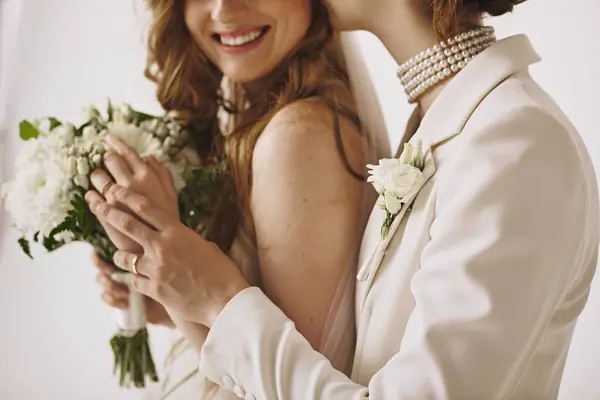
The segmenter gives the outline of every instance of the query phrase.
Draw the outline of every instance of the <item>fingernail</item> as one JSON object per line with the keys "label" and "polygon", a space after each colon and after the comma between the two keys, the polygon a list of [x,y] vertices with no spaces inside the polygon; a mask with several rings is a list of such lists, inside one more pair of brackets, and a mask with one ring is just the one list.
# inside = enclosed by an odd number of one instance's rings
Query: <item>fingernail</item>
{"label": "fingernail", "polygon": [[113,154],[113,151],[111,150],[107,150],[104,154],[103,156],[104,158],[105,159],[109,157]]}
{"label": "fingernail", "polygon": [[95,202],[93,201],[89,203],[89,207],[91,212],[95,214],[97,211],[99,206],[99,202]]}
{"label": "fingernail", "polygon": [[113,135],[111,134],[107,134],[106,139],[107,141],[111,146],[117,144],[118,139]]}

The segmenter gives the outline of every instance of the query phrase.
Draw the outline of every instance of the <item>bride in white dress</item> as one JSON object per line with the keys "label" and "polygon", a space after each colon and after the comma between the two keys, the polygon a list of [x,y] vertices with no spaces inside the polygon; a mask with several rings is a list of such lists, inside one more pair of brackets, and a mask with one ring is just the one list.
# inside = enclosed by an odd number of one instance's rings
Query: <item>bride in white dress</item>
{"label": "bride in white dress", "polygon": [[[357,116],[339,40],[335,34],[326,8],[318,0],[262,0],[231,2],[151,0],[149,4],[154,16],[149,43],[148,76],[157,83],[159,100],[165,109],[191,121],[202,120],[209,127],[200,139],[200,151],[224,151],[234,175],[235,206],[220,215],[222,223],[217,225],[216,242],[225,246],[249,283],[260,287],[282,308],[313,347],[327,357],[336,369],[350,373],[354,348],[354,325],[353,278],[356,272],[356,254],[364,226],[376,194],[364,183],[364,166],[373,160],[371,148]],[[166,361],[162,397],[171,400],[198,399],[234,399],[240,397],[206,380],[198,368],[198,351],[182,336],[174,345]],[[103,299],[113,307],[127,307],[127,290],[110,280],[111,267],[97,260],[100,271],[98,278],[104,289]],[[149,321],[173,327],[170,316],[161,305],[148,299]],[[158,189],[153,181],[121,182],[117,184],[130,187],[141,194],[150,195]],[[116,232],[110,230],[111,237],[121,249],[132,245]],[[171,210],[174,204],[160,204]]]}

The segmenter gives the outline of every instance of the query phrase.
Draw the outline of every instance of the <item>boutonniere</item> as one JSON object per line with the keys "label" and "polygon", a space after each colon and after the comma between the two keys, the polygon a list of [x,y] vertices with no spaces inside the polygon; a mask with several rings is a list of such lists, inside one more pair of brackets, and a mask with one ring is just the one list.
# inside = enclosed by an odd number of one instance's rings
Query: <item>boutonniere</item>
{"label": "boutonniere", "polygon": [[410,202],[421,188],[424,179],[423,170],[425,166],[426,152],[423,151],[422,142],[419,138],[415,144],[410,143],[406,143],[402,152],[398,159],[381,159],[378,165],[367,165],[370,175],[367,181],[373,184],[380,197],[376,203],[387,213],[381,229],[382,239],[385,239],[394,220],[406,204]]}

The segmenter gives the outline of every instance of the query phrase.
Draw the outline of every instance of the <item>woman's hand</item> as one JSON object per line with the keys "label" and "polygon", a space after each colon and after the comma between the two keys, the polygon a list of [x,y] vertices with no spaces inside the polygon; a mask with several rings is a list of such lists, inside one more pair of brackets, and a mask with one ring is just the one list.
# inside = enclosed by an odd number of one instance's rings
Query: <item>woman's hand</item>
{"label": "woman's hand", "polygon": [[87,192],[86,198],[93,213],[100,219],[141,245],[144,251],[133,266],[133,260],[137,254],[126,251],[118,251],[114,257],[115,265],[128,271],[137,272],[132,278],[132,288],[156,300],[168,309],[177,313],[187,320],[210,327],[230,299],[249,286],[237,267],[216,245],[205,240],[199,235],[179,222],[178,218],[168,213],[149,198],[138,194],[129,189],[114,184],[106,192],[106,198],[113,204],[124,204],[136,217],[111,205],[95,192]]}
{"label": "woman's hand", "polygon": [[[178,217],[178,208],[177,193],[169,170],[151,156],[146,162],[141,159],[134,150],[121,140],[108,134],[106,141],[110,149],[104,156],[104,164],[109,173],[100,169],[93,172],[91,176],[92,183],[99,191],[102,196],[112,184],[116,183],[122,186],[131,188],[137,192],[153,198],[161,206],[171,214]],[[112,242],[120,249],[135,253],[141,253],[141,246],[100,219],[99,221],[103,226]],[[111,204],[125,211],[128,209],[123,205],[111,202]],[[95,200],[100,200],[99,194],[91,194]]]}
{"label": "woman's hand", "polygon": [[104,156],[104,164],[110,175],[102,170],[95,170],[91,177],[92,182],[95,187],[101,189],[105,192],[108,187],[114,183],[132,190],[137,193],[150,198],[171,216],[178,218],[179,214],[178,203],[178,195],[169,169],[151,156],[144,160],[129,146],[123,140],[108,134],[106,141],[110,149]]}
{"label": "woman's hand", "polygon": [[[102,300],[111,307],[121,309],[127,309],[129,305],[129,289],[125,286],[114,281],[111,276],[117,271],[108,263],[102,259],[96,254],[94,254],[94,264],[99,270],[96,279],[103,289]],[[174,325],[165,308],[160,304],[154,300],[146,296],[145,301],[147,319],[151,324],[173,327]]]}

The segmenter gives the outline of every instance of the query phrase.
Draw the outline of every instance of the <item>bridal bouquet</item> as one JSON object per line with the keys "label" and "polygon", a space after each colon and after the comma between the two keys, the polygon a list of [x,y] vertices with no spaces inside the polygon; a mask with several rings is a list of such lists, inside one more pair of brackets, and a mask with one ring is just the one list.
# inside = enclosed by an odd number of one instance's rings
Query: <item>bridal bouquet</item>
{"label": "bridal bouquet", "polygon": [[[14,220],[14,225],[22,234],[18,244],[31,259],[31,242],[40,244],[48,251],[53,251],[73,241],[83,241],[91,244],[102,259],[110,261],[116,249],[101,225],[90,211],[83,197],[90,186],[90,175],[93,170],[103,167],[103,154],[107,149],[104,139],[108,132],[124,140],[142,157],[153,156],[169,167],[177,189],[181,222],[202,235],[205,231],[204,221],[213,213],[219,202],[219,195],[226,169],[225,163],[219,159],[200,160],[193,146],[190,126],[185,126],[172,116],[158,117],[136,111],[127,105],[115,108],[109,102],[105,116],[91,106],[87,112],[87,121],[78,127],[54,118],[20,122],[20,136],[25,143],[16,161],[16,178],[1,187],[1,196],[5,201],[6,208]],[[117,310],[117,331],[111,342],[114,358],[114,373],[118,374],[120,386],[145,387],[146,378],[157,382],[157,374],[149,346],[143,297],[138,293],[131,291],[129,310]],[[124,282],[127,274],[122,270],[118,275]]]}

